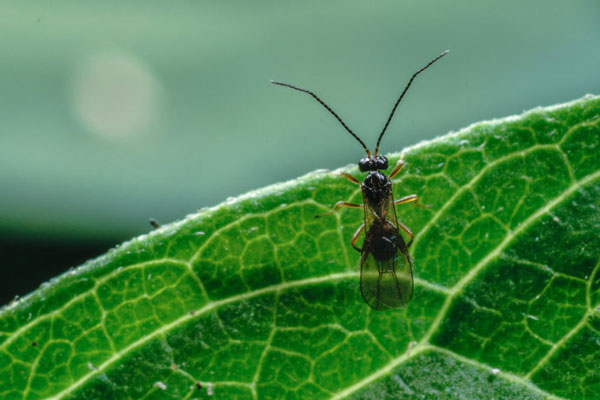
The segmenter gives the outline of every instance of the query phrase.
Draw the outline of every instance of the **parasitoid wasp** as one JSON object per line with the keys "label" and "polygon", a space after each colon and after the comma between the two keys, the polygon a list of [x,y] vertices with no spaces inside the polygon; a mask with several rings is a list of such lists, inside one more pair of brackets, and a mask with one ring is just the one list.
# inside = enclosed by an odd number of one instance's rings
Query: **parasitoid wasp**
{"label": "parasitoid wasp", "polygon": [[[400,308],[409,302],[413,293],[413,265],[408,250],[413,241],[413,232],[397,218],[395,206],[412,202],[417,205],[418,197],[415,193],[394,201],[391,179],[399,173],[406,164],[401,158],[388,176],[381,172],[388,169],[388,159],[379,153],[380,143],[400,102],[416,77],[450,51],[446,50],[415,73],[412,76],[396,102],[378,138],[373,155],[365,144],[344,122],[336,113],[313,92],[287,83],[270,81],[274,84],[287,87],[309,94],[330,112],[340,123],[363,147],[367,156],[358,162],[360,172],[368,172],[362,182],[349,173],[343,172],[338,174],[362,188],[363,204],[357,204],[341,201],[337,202],[332,210],[316,217],[320,217],[334,213],[341,207],[364,209],[364,222],[358,227],[351,240],[351,245],[361,253],[361,262],[360,285],[363,299],[373,309],[379,311]],[[365,230],[365,238],[361,248],[356,245],[360,235]],[[406,233],[410,238],[407,244],[401,234],[400,229]]]}

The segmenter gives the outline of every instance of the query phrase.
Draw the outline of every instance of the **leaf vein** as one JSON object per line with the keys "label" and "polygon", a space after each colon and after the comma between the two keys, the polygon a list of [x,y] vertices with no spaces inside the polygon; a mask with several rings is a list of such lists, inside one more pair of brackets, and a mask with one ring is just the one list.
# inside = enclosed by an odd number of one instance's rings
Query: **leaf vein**
{"label": "leaf vein", "polygon": [[[530,216],[512,231],[509,231],[502,242],[484,258],[450,290],[450,292],[428,331],[415,347],[404,353],[373,373],[367,376],[360,381],[335,395],[331,399],[341,399],[357,391],[367,384],[372,382],[377,379],[386,375],[395,367],[410,358],[411,354],[423,352],[425,350],[433,346],[428,342],[441,324],[443,319],[447,314],[453,299],[462,292],[462,289],[476,277],[481,270],[492,260],[501,255],[501,252],[523,231],[579,189],[598,178],[600,178],[600,170],[581,179],[570,186],[558,196]],[[580,323],[576,326],[582,325],[585,321]],[[553,396],[547,394],[548,398]]]}

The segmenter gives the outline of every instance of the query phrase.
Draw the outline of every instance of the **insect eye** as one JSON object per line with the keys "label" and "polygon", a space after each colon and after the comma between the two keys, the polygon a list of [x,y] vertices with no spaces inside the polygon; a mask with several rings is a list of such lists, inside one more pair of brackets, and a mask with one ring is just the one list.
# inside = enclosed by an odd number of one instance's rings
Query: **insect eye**
{"label": "insect eye", "polygon": [[375,165],[377,170],[384,170],[388,168],[388,161],[386,157],[382,156],[378,156],[374,161],[375,161]]}
{"label": "insect eye", "polygon": [[373,170],[373,160],[369,158],[364,158],[359,161],[359,168],[361,172],[369,171]]}

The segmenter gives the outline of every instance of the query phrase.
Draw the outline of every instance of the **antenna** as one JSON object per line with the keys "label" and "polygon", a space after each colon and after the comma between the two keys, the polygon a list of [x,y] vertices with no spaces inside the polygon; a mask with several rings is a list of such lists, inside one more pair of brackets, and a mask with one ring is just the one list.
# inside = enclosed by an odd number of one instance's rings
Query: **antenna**
{"label": "antenna", "polygon": [[365,150],[368,157],[371,157],[371,153],[363,141],[352,131],[336,113],[315,94],[311,91],[291,85],[291,84],[284,83],[271,80],[271,83],[278,85],[287,87],[309,94],[328,110],[341,124],[346,130],[349,133],[360,143]]}
{"label": "antenna", "polygon": [[400,102],[404,96],[411,85],[416,76],[425,70],[449,52],[448,49],[431,61],[424,67],[419,70],[415,73],[414,73],[395,104],[392,110],[378,139],[375,150],[375,156],[377,156],[380,143],[383,136]]}

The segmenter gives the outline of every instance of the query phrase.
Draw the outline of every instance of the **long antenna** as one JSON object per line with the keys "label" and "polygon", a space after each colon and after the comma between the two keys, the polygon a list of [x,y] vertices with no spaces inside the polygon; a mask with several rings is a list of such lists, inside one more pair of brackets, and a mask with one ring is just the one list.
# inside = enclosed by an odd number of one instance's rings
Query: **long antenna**
{"label": "long antenna", "polygon": [[419,70],[415,73],[414,73],[395,104],[392,110],[378,139],[375,150],[375,156],[377,156],[380,143],[385,132],[400,102],[404,96],[411,85],[416,76],[425,70],[449,52],[448,49],[431,61],[424,67]]}
{"label": "long antenna", "polygon": [[347,131],[349,133],[360,143],[365,150],[369,158],[371,153],[363,141],[352,131],[336,113],[315,94],[311,91],[291,85],[291,84],[284,83],[271,80],[271,83],[278,85],[287,87],[309,94],[328,110],[341,124]]}

